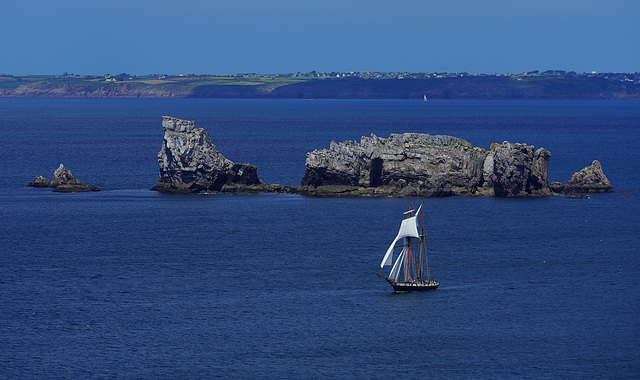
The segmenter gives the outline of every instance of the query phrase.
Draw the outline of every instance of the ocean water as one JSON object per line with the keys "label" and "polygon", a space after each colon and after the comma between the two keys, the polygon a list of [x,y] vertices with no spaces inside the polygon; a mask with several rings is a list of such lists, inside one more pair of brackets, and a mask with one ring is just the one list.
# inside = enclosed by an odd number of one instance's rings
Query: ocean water
{"label": "ocean water", "polygon": [[[640,371],[640,101],[468,101],[132,99],[0,99],[0,378],[385,378],[394,377],[475,378],[639,378]],[[422,199],[306,197],[294,195],[167,195],[150,191],[158,176],[157,154],[162,142],[162,115],[192,120],[209,132],[220,152],[233,161],[254,163],[265,183],[297,184],[303,178],[305,153],[336,141],[357,140],[363,135],[411,132],[455,135],[487,149],[492,142],[523,142],[550,150],[549,180],[567,181],[573,173],[599,159],[616,192],[583,198],[506,199],[471,197],[425,199],[428,246],[433,273],[442,286],[434,292],[395,294],[375,273],[409,203]],[[102,192],[63,194],[25,187],[37,174],[49,177],[61,162],[85,183],[100,186]]]}

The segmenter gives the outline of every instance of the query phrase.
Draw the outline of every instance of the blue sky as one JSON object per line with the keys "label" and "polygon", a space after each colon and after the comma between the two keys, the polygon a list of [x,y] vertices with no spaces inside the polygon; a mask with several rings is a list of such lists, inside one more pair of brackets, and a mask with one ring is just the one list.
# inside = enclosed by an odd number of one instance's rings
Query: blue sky
{"label": "blue sky", "polygon": [[233,74],[242,72],[275,73],[318,71],[399,71],[424,72],[517,73],[525,71],[554,69],[581,72],[640,72],[640,0],[543,0],[533,1],[511,0],[376,0],[362,1],[340,0],[229,0],[221,1],[189,0],[108,0],[0,0],[0,73],[11,74],[115,74],[124,72],[139,75],[158,73]]}

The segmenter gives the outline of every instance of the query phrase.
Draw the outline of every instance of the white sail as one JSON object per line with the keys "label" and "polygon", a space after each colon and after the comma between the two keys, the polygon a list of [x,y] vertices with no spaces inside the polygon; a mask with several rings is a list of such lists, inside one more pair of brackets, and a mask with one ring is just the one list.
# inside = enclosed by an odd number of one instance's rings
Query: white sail
{"label": "white sail", "polygon": [[381,263],[380,267],[382,268],[387,265],[391,265],[392,261],[392,256],[395,245],[398,241],[404,238],[419,238],[420,236],[418,232],[417,225],[417,217],[420,211],[422,206],[420,207],[414,216],[404,219],[401,224],[398,234],[389,247]]}
{"label": "white sail", "polygon": [[388,278],[394,281],[398,281],[398,278],[400,274],[400,270],[401,268],[407,253],[407,247],[405,246],[400,254],[396,260],[391,271]]}

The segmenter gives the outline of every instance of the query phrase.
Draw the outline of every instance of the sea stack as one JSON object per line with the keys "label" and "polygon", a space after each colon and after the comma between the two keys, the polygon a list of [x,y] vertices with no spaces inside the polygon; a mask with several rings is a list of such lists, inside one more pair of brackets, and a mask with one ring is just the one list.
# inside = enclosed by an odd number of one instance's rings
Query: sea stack
{"label": "sea stack", "polygon": [[258,177],[256,167],[251,164],[235,163],[228,159],[218,152],[209,135],[204,129],[195,127],[195,121],[182,120],[174,117],[164,116],[162,120],[162,126],[164,130],[164,139],[161,150],[158,154],[159,172],[158,182],[151,190],[170,193],[230,192],[237,193],[252,193],[264,191],[267,187]]}
{"label": "sea stack", "polygon": [[599,161],[593,160],[592,164],[575,173],[567,183],[552,182],[551,186],[554,191],[560,193],[564,193],[568,195],[579,193],[607,193],[614,192],[613,187],[605,175]]}
{"label": "sea stack", "polygon": [[53,192],[66,192],[64,193],[78,192],[101,191],[98,187],[91,185],[86,185],[79,180],[61,163],[54,173],[53,178],[50,182],[47,178],[41,176],[35,177],[33,181],[26,186],[32,187],[49,187],[54,188]]}
{"label": "sea stack", "polygon": [[360,142],[349,141],[338,143],[332,142],[329,149],[317,150],[307,153],[306,172],[301,184],[301,193],[313,195],[356,195],[410,197],[414,196],[427,197],[431,196],[476,195],[507,197],[526,197],[552,195],[547,180],[547,170],[550,153],[542,148],[535,151],[533,146],[505,142],[493,145],[491,151],[472,146],[468,141],[450,136],[408,133],[404,134],[392,134],[387,138],[381,138],[374,135],[363,137]]}

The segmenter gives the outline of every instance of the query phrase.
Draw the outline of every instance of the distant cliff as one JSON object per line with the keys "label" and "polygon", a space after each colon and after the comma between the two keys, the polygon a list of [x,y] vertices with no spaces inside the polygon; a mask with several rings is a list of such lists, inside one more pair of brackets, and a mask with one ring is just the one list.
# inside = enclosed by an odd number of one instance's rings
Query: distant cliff
{"label": "distant cliff", "polygon": [[640,85],[633,82],[614,82],[601,78],[549,78],[545,79],[533,78],[516,79],[505,76],[474,76],[466,77],[415,79],[373,79],[351,78],[310,81],[279,87],[261,97],[299,98],[372,99],[421,99],[425,94],[430,99],[628,99],[640,99]]}
{"label": "distant cliff", "polygon": [[322,99],[422,99],[425,94],[430,99],[640,99],[640,85],[633,79],[613,80],[600,76],[557,77],[549,76],[466,76],[415,78],[374,78],[352,77],[339,78],[291,77],[261,77],[257,78],[194,76],[154,79],[124,78],[118,81],[102,78],[56,77],[0,76],[0,97],[135,97],[158,98],[251,98]]}

